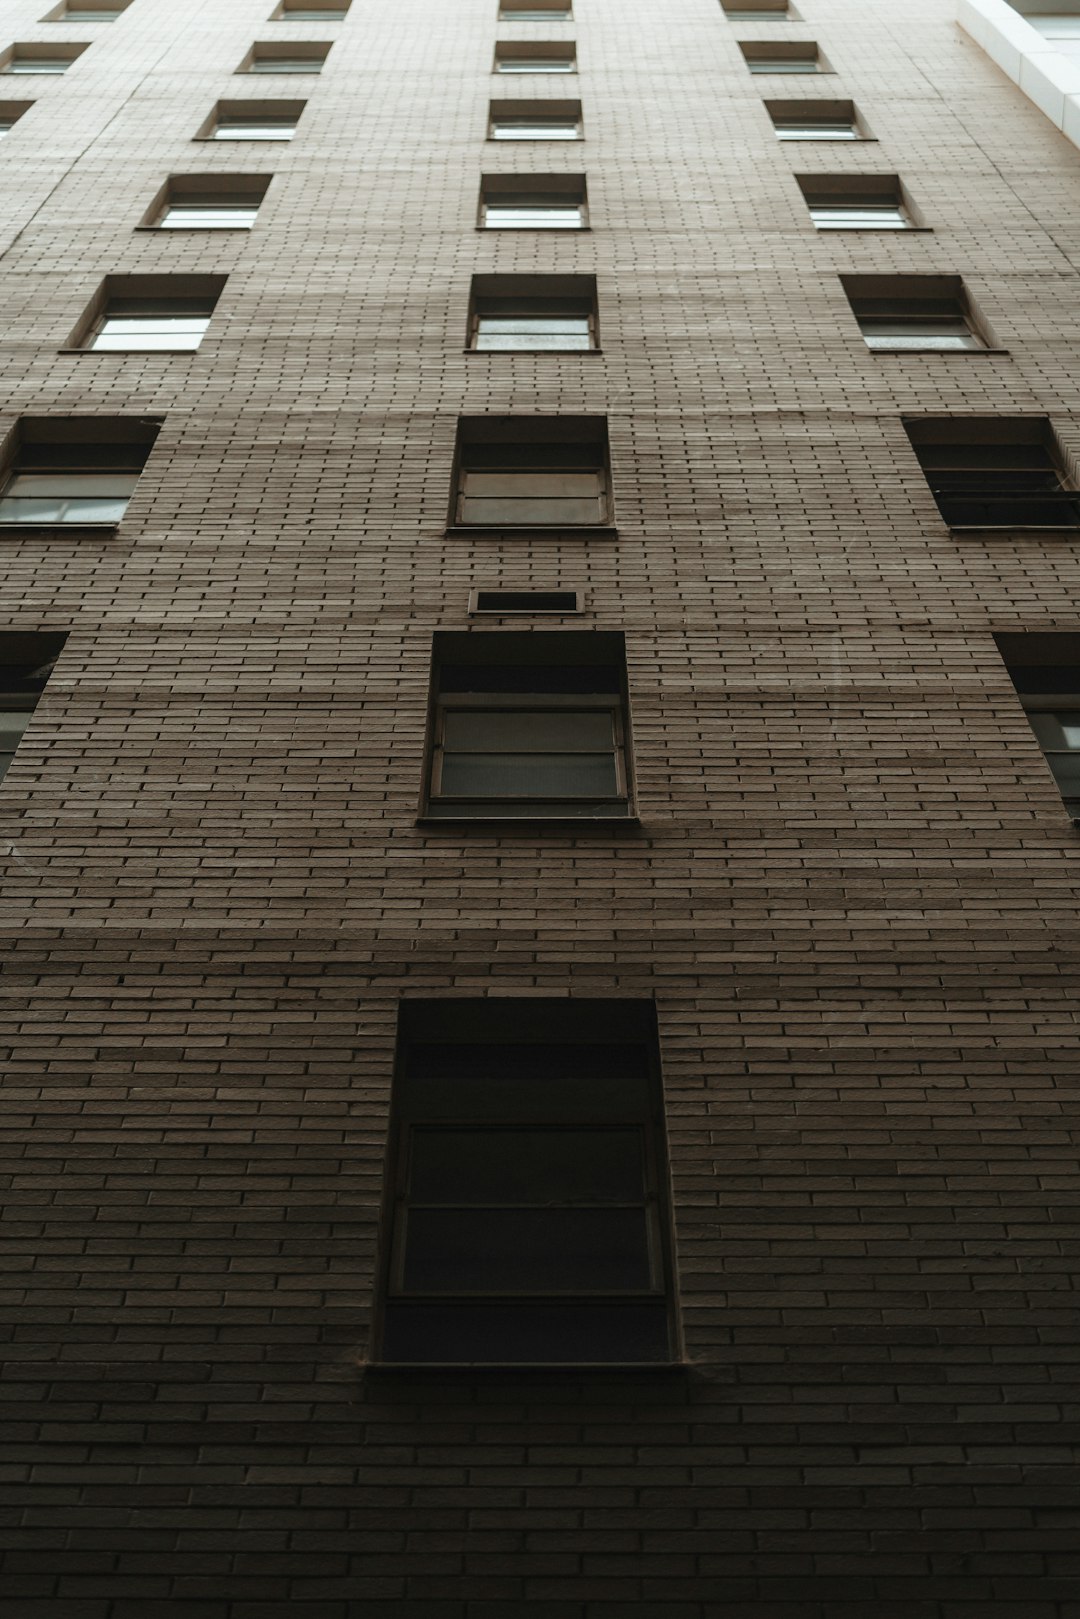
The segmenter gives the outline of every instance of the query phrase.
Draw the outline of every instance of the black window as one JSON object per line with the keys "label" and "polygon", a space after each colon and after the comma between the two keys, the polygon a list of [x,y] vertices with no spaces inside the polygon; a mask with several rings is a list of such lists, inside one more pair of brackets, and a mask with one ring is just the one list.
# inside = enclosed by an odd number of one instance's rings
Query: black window
{"label": "black window", "polygon": [[1070,815],[1080,821],[1080,634],[1061,633],[999,634],[997,644],[1024,709]]}
{"label": "black window", "polygon": [[8,769],[66,638],[63,634],[6,632],[0,630],[0,780]]}
{"label": "black window", "polygon": [[440,632],[434,639],[431,733],[426,815],[436,819],[566,819],[627,818],[631,807],[624,641],[620,633],[583,631],[478,633]]}
{"label": "black window", "polygon": [[145,418],[84,417],[23,418],[7,447],[7,463],[0,491],[0,527],[113,527],[120,523],[160,426]]}
{"label": "black window", "polygon": [[390,1148],[379,1358],[389,1362],[666,1362],[674,1358],[667,1172],[654,1014],[651,1002],[512,999],[407,1001],[401,1011]]}
{"label": "black window", "polygon": [[1076,491],[1069,489],[1051,428],[1045,418],[955,418],[948,420],[923,419],[906,422],[906,429],[943,518],[952,527],[1076,529],[1080,512]]}

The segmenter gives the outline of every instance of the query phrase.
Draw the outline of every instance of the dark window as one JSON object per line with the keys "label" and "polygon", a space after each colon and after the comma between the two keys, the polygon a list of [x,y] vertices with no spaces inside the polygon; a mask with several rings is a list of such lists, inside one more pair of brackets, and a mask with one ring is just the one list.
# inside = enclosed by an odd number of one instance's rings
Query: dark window
{"label": "dark window", "polygon": [[17,748],[66,638],[64,634],[4,632],[0,629],[0,780],[4,776],[12,762]]}
{"label": "dark window", "polygon": [[431,729],[432,741],[426,813],[434,819],[624,819],[631,813],[624,637],[611,632],[475,633],[440,632],[434,637]]}
{"label": "dark window", "polygon": [[276,74],[319,73],[331,49],[331,42],[260,43],[255,44],[236,72],[255,74]]}
{"label": "dark window", "polygon": [[830,71],[815,42],[809,41],[745,41],[738,45],[752,74],[813,74]]}
{"label": "dark window", "polygon": [[571,74],[577,72],[576,47],[572,41],[514,41],[497,43],[495,51],[494,71],[499,74]]}
{"label": "dark window", "polygon": [[582,594],[576,590],[530,590],[478,589],[471,594],[469,609],[470,613],[508,615],[562,614],[577,613],[582,610]]}
{"label": "dark window", "polygon": [[384,1251],[380,1359],[390,1362],[667,1362],[674,1358],[666,1158],[653,1007],[641,1001],[499,1000],[406,1001],[401,1010],[390,1154],[388,1230]]}
{"label": "dark window", "polygon": [[272,177],[268,175],[230,174],[219,173],[207,175],[173,175],[159,192],[143,220],[140,228],[175,229],[251,229],[256,221],[260,205]]}
{"label": "dark window", "polygon": [[785,141],[852,141],[866,138],[851,100],[824,101],[769,100],[764,103],[774,125],[778,139]]}
{"label": "dark window", "polygon": [[1058,633],[1002,634],[995,638],[1011,678],[1070,815],[1080,822],[1080,634]]}
{"label": "dark window", "polygon": [[46,15],[41,21],[82,23],[87,22],[114,22],[130,4],[130,0],[64,0],[64,2]]}
{"label": "dark window", "polygon": [[585,175],[528,174],[482,175],[478,224],[481,229],[521,229],[580,230],[586,228],[588,221]]}
{"label": "dark window", "polygon": [[936,351],[940,352],[980,350],[985,346],[977,332],[971,307],[959,276],[878,276],[844,275],[841,279],[867,346],[878,351]]}
{"label": "dark window", "polygon": [[15,76],[56,75],[66,72],[78,57],[90,47],[85,43],[72,43],[54,44],[33,42],[29,43],[15,43],[0,55],[0,72]]}
{"label": "dark window", "polygon": [[805,175],[796,177],[814,223],[818,229],[865,230],[893,230],[914,228],[916,222],[911,205],[897,176],[886,175]]}
{"label": "dark window", "polygon": [[567,21],[571,20],[572,10],[570,0],[500,0],[498,15],[500,19],[516,22],[535,21]]}
{"label": "dark window", "polygon": [[3,101],[0,105],[0,139],[8,133],[19,119],[33,106],[33,102],[25,102]]}
{"label": "dark window", "polygon": [[341,21],[347,14],[351,0],[284,0],[272,14],[272,19],[299,22],[330,21]]}
{"label": "dark window", "polygon": [[187,276],[111,276],[107,278],[73,340],[77,345],[96,352],[191,351],[199,347],[225,284],[225,277]]}
{"label": "dark window", "polygon": [[1076,529],[1080,515],[1080,497],[1068,487],[1053,434],[1045,418],[955,418],[947,421],[928,419],[907,421],[905,427],[943,518],[952,527]]}
{"label": "dark window", "polygon": [[197,134],[196,139],[223,141],[260,141],[275,142],[292,140],[299,120],[307,102],[281,99],[243,101],[220,101],[211,116]]}
{"label": "dark window", "polygon": [[545,100],[493,100],[489,108],[489,138],[501,141],[535,140],[552,141],[580,140],[582,136],[582,114],[580,101]]}
{"label": "dark window", "polygon": [[752,21],[791,20],[795,15],[788,5],[788,0],[721,0],[722,9],[729,20],[736,21]]}
{"label": "dark window", "polygon": [[460,419],[452,522],[466,526],[525,528],[573,528],[607,526],[611,518],[605,418],[469,417]]}
{"label": "dark window", "polygon": [[596,290],[594,277],[494,276],[474,276],[470,304],[469,347],[478,351],[496,352],[519,351],[589,351],[597,348]]}
{"label": "dark window", "polygon": [[8,445],[6,475],[0,495],[0,526],[114,526],[121,521],[160,425],[142,418],[51,418],[23,418]]}

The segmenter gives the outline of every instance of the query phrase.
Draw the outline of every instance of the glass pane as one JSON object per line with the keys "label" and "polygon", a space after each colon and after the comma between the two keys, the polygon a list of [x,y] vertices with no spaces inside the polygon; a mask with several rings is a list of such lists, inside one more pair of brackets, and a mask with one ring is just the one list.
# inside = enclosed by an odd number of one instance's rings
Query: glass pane
{"label": "glass pane", "polygon": [[497,72],[506,74],[529,73],[570,73],[575,71],[575,63],[573,59],[559,58],[542,58],[538,57],[520,58],[500,58],[497,63]]}
{"label": "glass pane", "polygon": [[4,121],[0,121],[0,138],[3,138],[10,131],[13,126],[12,122]]}
{"label": "glass pane", "polygon": [[467,498],[462,505],[462,522],[484,525],[538,525],[545,526],[598,524],[604,522],[604,509],[601,499],[583,500],[534,498],[517,501],[495,498]]}
{"label": "glass pane", "polygon": [[550,315],[519,315],[507,316],[481,315],[478,323],[480,332],[495,334],[543,335],[566,334],[584,334],[587,338],[589,331],[589,317]]}
{"label": "glass pane", "polygon": [[819,71],[819,62],[812,58],[748,58],[747,62],[751,73],[768,73],[801,74],[815,73]]}
{"label": "glass pane", "polygon": [[840,123],[833,124],[823,123],[778,123],[776,127],[779,140],[827,140],[831,141],[854,140],[859,138],[858,133],[852,125]]}
{"label": "glass pane", "polygon": [[510,331],[498,332],[489,330],[483,323],[476,337],[475,348],[479,351],[532,351],[536,350],[559,351],[586,351],[592,348],[590,335],[587,329],[583,332],[562,332],[545,329],[518,333]]}
{"label": "glass pane", "polygon": [[581,798],[598,799],[620,796],[614,754],[487,754],[446,752],[443,757],[440,797],[559,799]]}
{"label": "glass pane", "polygon": [[1072,800],[1080,798],[1080,753],[1058,752],[1048,752],[1046,757],[1063,797]]}
{"label": "glass pane", "polygon": [[410,1210],[406,1218],[403,1284],[406,1291],[443,1293],[486,1292],[533,1294],[550,1291],[614,1292],[648,1290],[652,1280],[645,1209],[445,1210]]}
{"label": "glass pane", "polygon": [[577,123],[573,121],[558,122],[552,121],[539,122],[528,120],[500,120],[492,125],[492,137],[497,140],[533,139],[540,140],[576,140],[579,134]]}
{"label": "glass pane", "polygon": [[30,720],[32,711],[28,709],[17,710],[7,709],[0,709],[0,760],[6,755],[9,759],[14,753]]}
{"label": "glass pane", "polygon": [[559,206],[542,206],[503,205],[487,203],[484,211],[486,228],[518,228],[579,229],[582,224],[582,210],[579,204]]}
{"label": "glass pane", "polygon": [[1027,22],[1047,38],[1080,39],[1080,15],[1050,14],[1023,14]]}
{"label": "glass pane", "polygon": [[295,21],[341,21],[345,13],[345,8],[295,7],[287,7],[282,20]]}
{"label": "glass pane", "polygon": [[596,496],[600,493],[601,479],[599,473],[588,471],[554,471],[546,473],[537,469],[518,473],[510,471],[466,471],[463,480],[464,490],[469,497],[504,496],[513,498],[546,500],[551,498]]}
{"label": "glass pane", "polygon": [[502,7],[498,15],[501,20],[522,22],[527,21],[537,22],[570,20],[571,12],[569,6],[562,8],[535,9]]}
{"label": "glass pane", "polygon": [[127,498],[95,499],[84,497],[65,500],[58,498],[52,500],[15,498],[5,495],[0,500],[0,523],[15,524],[41,524],[60,523],[83,524],[120,522],[127,504]]}
{"label": "glass pane", "polygon": [[444,741],[447,749],[500,752],[591,752],[613,748],[613,717],[610,711],[447,710],[444,717]]}
{"label": "glass pane", "polygon": [[276,57],[274,58],[257,58],[251,62],[248,71],[257,74],[296,73],[319,73],[323,60],[316,58],[293,58]]}
{"label": "glass pane", "polygon": [[295,132],[295,126],[292,122],[266,123],[228,123],[218,125],[211,136],[215,140],[245,140],[278,141],[291,140]]}
{"label": "glass pane", "polygon": [[13,75],[56,74],[63,73],[71,63],[67,60],[55,59],[16,58],[9,62],[4,71]]}
{"label": "glass pane", "polygon": [[1080,749],[1080,711],[1032,712],[1029,718],[1036,735],[1042,745],[1048,749]]}
{"label": "glass pane", "polygon": [[465,1129],[418,1127],[412,1133],[409,1194],[414,1201],[471,1205],[641,1203],[645,1196],[642,1136],[638,1128],[583,1130],[559,1129]]}
{"label": "glass pane", "polygon": [[5,496],[42,498],[91,496],[98,497],[129,497],[136,485],[138,474],[115,472],[100,473],[86,472],[73,473],[45,472],[39,473],[15,473],[4,489]]}
{"label": "glass pane", "polygon": [[197,350],[209,323],[208,317],[170,319],[144,320],[117,318],[108,318],[88,346],[93,350],[112,351]]}
{"label": "glass pane", "polygon": [[668,1364],[672,1357],[665,1300],[601,1303],[548,1300],[539,1303],[511,1300],[425,1303],[391,1299],[385,1313],[382,1354],[386,1362],[498,1364],[547,1363],[579,1364],[627,1363]]}
{"label": "glass pane", "polygon": [[257,216],[257,205],[224,204],[220,206],[171,204],[159,221],[159,227],[169,229],[184,229],[207,228],[214,229],[251,228]]}
{"label": "glass pane", "polygon": [[811,205],[810,214],[819,229],[839,228],[867,228],[898,229],[907,228],[909,222],[896,205],[843,207],[839,206]]}

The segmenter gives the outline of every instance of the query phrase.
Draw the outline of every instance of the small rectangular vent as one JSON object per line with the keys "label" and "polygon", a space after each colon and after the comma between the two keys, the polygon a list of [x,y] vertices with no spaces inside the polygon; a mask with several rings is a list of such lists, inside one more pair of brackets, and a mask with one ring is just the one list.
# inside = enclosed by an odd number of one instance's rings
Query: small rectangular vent
{"label": "small rectangular vent", "polygon": [[574,590],[522,591],[476,590],[471,596],[469,613],[519,614],[574,613],[581,611],[581,593]]}

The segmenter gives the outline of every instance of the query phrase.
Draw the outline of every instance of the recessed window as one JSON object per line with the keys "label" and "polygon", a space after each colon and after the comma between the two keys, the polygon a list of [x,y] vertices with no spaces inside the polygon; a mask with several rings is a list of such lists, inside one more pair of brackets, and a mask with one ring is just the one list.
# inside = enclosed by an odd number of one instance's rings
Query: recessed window
{"label": "recessed window", "polygon": [[829,71],[816,43],[811,41],[755,41],[738,43],[750,72],[756,74],[809,74]]}
{"label": "recessed window", "polygon": [[489,115],[489,138],[502,141],[565,141],[580,140],[583,136],[581,101],[501,101],[491,101]]}
{"label": "recessed window", "polygon": [[500,352],[511,351],[589,351],[598,348],[597,334],[595,277],[508,276],[474,276],[470,306],[469,347],[476,351]]}
{"label": "recessed window", "polygon": [[64,2],[45,15],[42,21],[84,23],[112,23],[127,9],[132,0],[64,0]]}
{"label": "recessed window", "polygon": [[425,813],[431,819],[624,819],[631,814],[625,657],[621,634],[562,630],[538,632],[437,633],[433,649],[431,739]]}
{"label": "recessed window", "polygon": [[191,351],[199,347],[225,283],[225,277],[185,276],[116,276],[107,278],[74,338],[74,345],[97,352]]}
{"label": "recessed window", "polygon": [[916,223],[909,202],[897,177],[888,175],[875,176],[815,175],[796,177],[802,191],[814,224],[820,230],[887,230],[912,229]]}
{"label": "recessed window", "polygon": [[785,0],[721,0],[722,9],[729,20],[754,22],[778,20],[786,21],[794,19],[796,15]]}
{"label": "recessed window", "polygon": [[256,74],[276,74],[319,73],[331,49],[331,42],[260,43],[255,44],[249,54],[240,65],[236,72]]}
{"label": "recessed window", "polygon": [[1034,10],[1029,11],[1022,5],[1013,5],[1024,20],[1046,38],[1051,40],[1074,41],[1080,40],[1080,8],[1075,7],[1050,11],[1042,9],[1035,0]]}
{"label": "recessed window", "polygon": [[6,136],[11,130],[19,119],[33,106],[33,102],[0,102],[0,138]]}
{"label": "recessed window", "polygon": [[223,141],[288,141],[294,137],[299,119],[306,106],[304,101],[269,100],[265,101],[221,101],[195,138]]}
{"label": "recessed window", "polygon": [[504,528],[592,528],[610,525],[612,520],[607,448],[607,426],[605,417],[538,416],[478,416],[459,419],[452,525]]}
{"label": "recessed window", "polygon": [[1020,633],[996,635],[997,646],[1069,814],[1080,823],[1080,633]]}
{"label": "recessed window", "polygon": [[9,768],[66,639],[64,633],[26,633],[0,630],[0,780]]}
{"label": "recessed window", "polygon": [[576,47],[572,42],[500,42],[496,47],[494,71],[501,74],[541,73],[550,74],[565,74],[577,72]]}
{"label": "recessed window", "polygon": [[322,3],[311,3],[311,0],[283,0],[272,14],[272,20],[281,20],[299,22],[341,21],[347,14],[351,0],[339,0],[336,4],[331,0],[322,0]]}
{"label": "recessed window", "polygon": [[476,589],[470,595],[468,611],[471,615],[523,616],[576,614],[584,610],[583,592],[575,590]]}
{"label": "recessed window", "polygon": [[501,998],[408,999],[401,1003],[389,1147],[377,1359],[391,1363],[670,1363],[676,1354],[667,1156],[654,1008],[646,1000]]}
{"label": "recessed window", "polygon": [[270,175],[179,175],[171,177],[144,219],[142,228],[203,230],[251,229],[256,220],[260,204],[269,184]]}
{"label": "recessed window", "polygon": [[845,275],[840,277],[868,348],[881,352],[972,351],[986,347],[977,331],[969,301],[959,276],[865,276]]}
{"label": "recessed window", "polygon": [[113,527],[121,521],[160,426],[144,418],[48,417],[22,419],[5,448],[5,476],[0,497],[0,527],[44,526]]}
{"label": "recessed window", "polygon": [[570,21],[572,14],[571,0],[500,0],[498,11],[499,19],[514,22],[525,22]]}
{"label": "recessed window", "polygon": [[482,176],[479,222],[481,229],[498,229],[582,230],[588,224],[585,175],[515,175]]}
{"label": "recessed window", "polygon": [[771,100],[764,103],[772,120],[778,139],[785,141],[852,141],[865,139],[866,135],[860,126],[854,105],[851,101],[781,101]]}
{"label": "recessed window", "polygon": [[12,75],[54,75],[64,73],[81,54],[90,47],[84,43],[47,44],[33,43],[17,43],[0,55],[0,72]]}
{"label": "recessed window", "polygon": [[1071,487],[1052,428],[1045,417],[910,418],[904,425],[943,518],[951,527],[1076,529],[1080,524],[1080,496]]}

